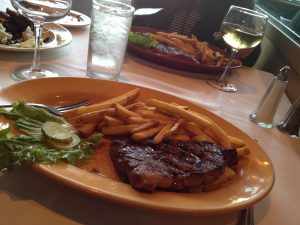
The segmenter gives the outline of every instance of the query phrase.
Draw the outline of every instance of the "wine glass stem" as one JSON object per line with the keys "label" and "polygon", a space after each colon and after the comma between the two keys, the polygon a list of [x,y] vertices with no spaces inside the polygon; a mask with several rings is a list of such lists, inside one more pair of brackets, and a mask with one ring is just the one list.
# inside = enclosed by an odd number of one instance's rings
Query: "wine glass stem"
{"label": "wine glass stem", "polygon": [[40,22],[35,22],[34,25],[35,43],[34,58],[33,57],[32,70],[35,71],[40,71],[40,46],[41,42],[42,28],[42,23]]}
{"label": "wine glass stem", "polygon": [[236,55],[238,51],[237,49],[232,48],[229,60],[226,67],[219,80],[219,82],[222,82],[227,83],[227,72],[231,65],[233,60]]}

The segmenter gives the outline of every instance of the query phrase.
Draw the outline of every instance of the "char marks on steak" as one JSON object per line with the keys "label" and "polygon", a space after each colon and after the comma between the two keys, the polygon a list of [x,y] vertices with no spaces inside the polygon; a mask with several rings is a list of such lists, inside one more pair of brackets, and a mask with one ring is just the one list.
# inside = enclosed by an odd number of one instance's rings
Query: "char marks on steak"
{"label": "char marks on steak", "polygon": [[[231,149],[223,149],[217,145],[205,142],[200,143],[188,142],[169,142],[165,141],[156,145],[149,141],[143,143],[139,143],[132,140],[123,138],[125,139],[116,139],[111,142],[110,155],[116,170],[121,177],[131,184],[131,186],[137,189],[147,191],[153,191],[156,189],[161,189],[171,191],[188,191],[194,188],[200,188],[218,179],[223,173],[225,167],[229,161],[231,165],[237,164],[237,155],[235,150]],[[230,153],[224,157],[223,151]]]}
{"label": "char marks on steak", "polygon": [[198,59],[195,57],[180,50],[180,49],[173,47],[160,43],[151,51],[158,53],[169,56],[186,59],[196,63],[200,63]]}

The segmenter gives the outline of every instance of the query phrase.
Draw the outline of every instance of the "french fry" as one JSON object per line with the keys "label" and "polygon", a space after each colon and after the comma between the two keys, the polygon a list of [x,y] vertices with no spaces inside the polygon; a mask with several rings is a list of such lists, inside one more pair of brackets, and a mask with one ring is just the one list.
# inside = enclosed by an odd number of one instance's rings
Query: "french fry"
{"label": "french fry", "polygon": [[234,170],[227,166],[226,166],[223,174],[215,181],[211,183],[206,186],[205,187],[203,191],[209,191],[218,188],[222,185],[231,180],[236,174]]}
{"label": "french fry", "polygon": [[146,118],[158,120],[167,121],[173,121],[174,119],[169,117],[169,116],[164,115],[159,113],[157,113],[150,111],[142,111],[144,112],[140,112],[143,117]]}
{"label": "french fry", "polygon": [[202,115],[197,112],[191,111],[193,110],[187,110],[190,112],[201,117],[202,117],[208,121],[213,125],[208,127],[203,127],[204,132],[210,137],[223,147],[229,147],[231,146],[229,138],[226,134],[213,120],[208,117],[204,115]]}
{"label": "french fry", "polygon": [[106,127],[106,124],[103,120],[101,121],[97,124],[96,129],[97,131],[101,131],[102,127]]}
{"label": "french fry", "polygon": [[218,67],[222,65],[223,63],[224,57],[225,56],[219,53],[220,52],[215,52],[216,58],[217,58],[216,62],[216,66],[218,66]]}
{"label": "french fry", "polygon": [[228,136],[229,140],[230,140],[231,148],[235,148],[234,149],[245,147],[245,145],[246,145],[244,141],[238,138],[232,136]]}
{"label": "french fry", "polygon": [[122,135],[129,134],[131,133],[131,129],[132,129],[138,126],[139,125],[133,124],[129,124],[131,125],[121,125],[109,127],[102,127],[102,129],[101,130],[104,135]]}
{"label": "french fry", "polygon": [[175,44],[176,42],[177,47],[184,50],[185,48],[188,51],[193,52],[194,55],[195,53],[194,54],[195,50],[193,46],[185,43],[180,39],[176,37],[170,37],[170,41],[171,39]]}
{"label": "french fry", "polygon": [[165,136],[168,136],[173,134],[178,130],[181,125],[185,123],[185,120],[183,119],[178,119],[170,129],[166,132]]}
{"label": "french fry", "polygon": [[124,123],[125,122],[121,120],[114,117],[108,116],[104,116],[104,120],[103,118],[105,124],[107,124],[105,125],[109,127],[112,126],[123,125]]}
{"label": "french fry", "polygon": [[176,32],[169,33],[163,32],[157,32],[156,34],[163,37],[173,39],[173,38],[180,39],[182,42],[186,42],[190,43],[189,42],[193,43],[195,40],[184,35],[179,34]]}
{"label": "french fry", "polygon": [[126,123],[129,124],[143,124],[149,122],[154,120],[152,119],[145,118],[139,117],[129,117],[126,119]]}
{"label": "french fry", "polygon": [[211,129],[203,129],[204,134],[208,137],[213,140],[216,140],[217,143],[218,141],[216,136]]}
{"label": "french fry", "polygon": [[184,127],[180,126],[177,130],[175,130],[173,134],[177,135],[178,134],[187,134],[188,133],[186,129]]}
{"label": "french fry", "polygon": [[132,129],[131,128],[131,133],[136,133],[146,130],[150,128],[152,128],[159,125],[160,122],[156,120],[151,120],[153,121],[150,121],[146,123],[144,123]]}
{"label": "french fry", "polygon": [[194,37],[190,38],[184,35],[181,35],[177,33],[173,33],[169,36],[177,38],[185,42],[187,42],[193,44],[195,43],[195,39],[193,38]]}
{"label": "french fry", "polygon": [[157,32],[156,34],[159,36],[166,37],[170,34],[169,33],[163,32]]}
{"label": "french fry", "polygon": [[132,117],[143,117],[139,114],[134,112],[127,109],[121,105],[117,103],[116,103],[115,107],[116,113],[119,117],[125,118]]}
{"label": "french fry", "polygon": [[171,104],[161,101],[155,99],[151,99],[146,102],[147,105],[153,106],[161,110],[164,110],[170,113],[179,115],[180,116],[188,121],[191,121],[196,123],[204,127],[210,127],[213,125],[208,120],[204,118],[191,113],[188,111]]}
{"label": "french fry", "polygon": [[153,112],[157,109],[154,107],[150,107],[145,105],[142,109],[145,110],[149,111],[153,111]]}
{"label": "french fry", "polygon": [[77,116],[69,118],[67,118],[67,121],[74,125],[75,127],[79,126],[83,126],[85,123],[98,122],[102,120],[106,115],[109,116],[115,116],[115,109],[113,108],[107,108],[109,109],[105,109],[98,111],[87,113]]}
{"label": "french fry", "polygon": [[175,102],[172,102],[171,104],[183,109],[187,110],[190,108],[188,106],[184,106],[180,105]]}
{"label": "french fry", "polygon": [[97,124],[95,123],[87,123],[85,124],[81,127],[78,129],[79,135],[85,138],[89,137],[95,130]]}
{"label": "french fry", "polygon": [[241,158],[246,156],[250,154],[251,152],[251,150],[247,147],[240,147],[242,148],[238,148],[236,149],[238,158]]}
{"label": "french fry", "polygon": [[201,127],[197,124],[193,122],[189,122],[185,124],[184,127],[185,129],[194,135],[197,135],[205,133],[201,130]]}
{"label": "french fry", "polygon": [[134,102],[134,103],[127,105],[125,105],[125,108],[129,110],[133,111],[140,108],[143,108],[147,105],[143,102]]}
{"label": "french fry", "polygon": [[147,130],[136,133],[135,133],[130,137],[134,140],[137,141],[141,141],[151,137],[158,133],[162,128],[164,126],[159,126],[157,127],[151,128]]}
{"label": "french fry", "polygon": [[199,134],[195,136],[194,136],[190,139],[195,142],[208,142],[213,143],[215,144],[216,142],[214,140],[203,133],[204,134]]}
{"label": "french fry", "polygon": [[216,141],[205,133],[199,126],[200,125],[194,124],[196,123],[188,122],[190,123],[186,123],[184,127],[185,127],[186,130],[194,135],[195,136],[191,139],[197,142],[203,141],[207,141],[212,143],[216,143]]}
{"label": "french fry", "polygon": [[155,113],[151,110],[149,110],[144,107],[139,109],[133,110],[135,113],[142,115],[145,114],[150,114]]}
{"label": "french fry", "polygon": [[[179,116],[169,111],[168,111],[161,109],[156,109],[156,113],[157,112],[161,114],[165,115],[169,117],[176,118],[180,118]],[[176,106],[177,107],[184,109],[187,109],[184,107],[182,107],[178,105],[171,103],[171,104]]]}
{"label": "french fry", "polygon": [[77,116],[87,113],[88,113],[105,109],[113,107],[116,103],[120,104],[121,105],[126,105],[137,97],[139,93],[139,88],[132,90],[122,95],[105,101],[95,104],[93,104],[89,106],[83,106],[78,108],[71,111],[65,112],[63,115],[65,118]]}
{"label": "french fry", "polygon": [[198,43],[196,46],[198,54],[199,55],[202,62],[206,62],[208,51],[207,43],[205,42],[203,43]]}
{"label": "french fry", "polygon": [[207,141],[207,139],[205,138],[206,137],[201,134],[194,136],[190,139],[195,142],[200,142],[198,143],[205,141]]}
{"label": "french fry", "polygon": [[178,141],[187,142],[191,141],[191,137],[190,139],[189,135],[185,134],[179,134],[177,135],[171,135],[167,137],[166,138],[166,139],[171,140]]}
{"label": "french fry", "polygon": [[171,123],[167,123],[156,135],[153,140],[154,144],[158,144],[161,143],[162,140],[167,136],[168,136],[168,133],[171,128],[172,128],[173,124]]}

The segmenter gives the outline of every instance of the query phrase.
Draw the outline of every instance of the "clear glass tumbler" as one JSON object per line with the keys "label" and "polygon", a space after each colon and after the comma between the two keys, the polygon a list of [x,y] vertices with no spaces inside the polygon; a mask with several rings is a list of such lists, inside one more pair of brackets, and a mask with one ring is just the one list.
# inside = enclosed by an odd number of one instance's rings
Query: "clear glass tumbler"
{"label": "clear glass tumbler", "polygon": [[97,78],[109,80],[118,80],[121,70],[125,53],[133,16],[134,8],[131,6],[120,2],[105,0],[93,0],[92,19],[90,31],[89,46],[87,66],[87,76],[93,78]]}

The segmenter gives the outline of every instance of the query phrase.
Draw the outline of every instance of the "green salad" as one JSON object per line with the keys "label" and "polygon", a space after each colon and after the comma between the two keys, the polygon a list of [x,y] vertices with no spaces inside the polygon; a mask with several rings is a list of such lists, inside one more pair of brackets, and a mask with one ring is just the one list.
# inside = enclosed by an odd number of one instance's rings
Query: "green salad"
{"label": "green salad", "polygon": [[0,107],[0,114],[12,121],[12,126],[21,133],[12,136],[10,135],[12,127],[5,128],[0,131],[0,171],[8,170],[25,163],[38,163],[53,164],[62,161],[74,165],[85,159],[90,158],[95,152],[95,148],[101,144],[102,134],[95,134],[86,139],[80,139],[70,124],[67,123],[64,118],[56,116],[43,109],[34,107],[26,104],[23,100],[13,104],[11,111]]}
{"label": "green salad", "polygon": [[12,37],[12,35],[6,32],[6,30],[4,26],[0,23],[0,44],[5,44],[8,39],[9,41]]}
{"label": "green salad", "polygon": [[133,44],[137,45],[143,48],[155,48],[159,43],[159,42],[150,37],[147,33],[134,32],[130,32],[129,34],[128,41]]}

